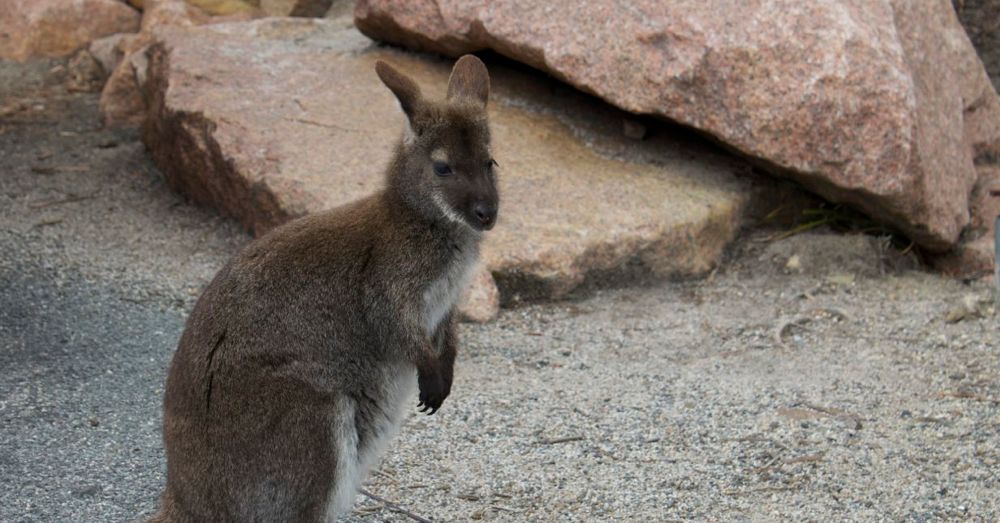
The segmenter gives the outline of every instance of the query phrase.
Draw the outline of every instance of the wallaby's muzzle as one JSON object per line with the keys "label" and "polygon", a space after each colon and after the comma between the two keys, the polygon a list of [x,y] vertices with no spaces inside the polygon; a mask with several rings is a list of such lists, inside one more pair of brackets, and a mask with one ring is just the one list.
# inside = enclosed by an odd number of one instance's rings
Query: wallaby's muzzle
{"label": "wallaby's muzzle", "polygon": [[474,227],[480,230],[488,230],[492,229],[496,222],[497,214],[498,209],[496,203],[489,203],[480,201],[473,204],[472,213],[474,219],[473,223]]}

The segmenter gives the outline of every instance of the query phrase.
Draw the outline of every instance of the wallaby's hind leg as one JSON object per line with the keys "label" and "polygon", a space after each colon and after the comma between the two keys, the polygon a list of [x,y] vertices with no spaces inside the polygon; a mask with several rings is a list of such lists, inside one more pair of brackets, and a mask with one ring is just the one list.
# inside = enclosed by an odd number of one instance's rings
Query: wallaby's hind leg
{"label": "wallaby's hind leg", "polygon": [[334,520],[337,514],[343,514],[349,512],[353,507],[355,498],[362,481],[359,459],[358,411],[356,402],[349,397],[341,396],[337,402],[333,418],[332,437],[331,444],[334,448],[336,453],[336,467],[333,487],[329,495],[327,513],[330,521]]}
{"label": "wallaby's hind leg", "polygon": [[330,496],[329,514],[341,514],[350,512],[362,483],[385,452],[391,440],[398,431],[407,405],[412,405],[415,400],[416,372],[410,365],[388,366],[378,370],[380,377],[375,386],[370,388],[363,393],[341,396],[338,400],[332,428],[337,465],[334,488]]}
{"label": "wallaby's hind leg", "polygon": [[239,491],[231,491],[231,500],[238,504],[243,500],[242,506],[237,507],[237,521],[283,521],[300,523],[321,523],[333,520],[328,509],[330,496],[336,482],[341,450],[333,445],[335,434],[333,427],[338,400],[319,406],[302,398],[279,419],[272,422],[266,435],[262,432],[249,440],[262,443],[243,455],[250,476],[259,480],[239,485]]}
{"label": "wallaby's hind leg", "polygon": [[[223,401],[229,397],[251,397],[252,393],[230,394],[237,384],[229,382],[218,389],[225,392],[213,406],[213,416],[226,420],[226,425],[217,424],[201,431],[184,430],[187,424],[175,419],[166,425],[168,430],[178,430],[168,440],[168,455],[175,454],[169,465],[168,483],[160,513],[152,520],[183,523],[209,521],[220,523],[235,522],[272,522],[317,523],[327,521],[329,500],[334,484],[339,450],[334,447],[333,427],[337,420],[337,399],[319,402],[303,393],[305,388],[290,381],[277,388],[283,391],[289,406],[283,409],[260,409],[257,403]],[[238,385],[250,388],[264,388],[258,383],[246,381]]]}

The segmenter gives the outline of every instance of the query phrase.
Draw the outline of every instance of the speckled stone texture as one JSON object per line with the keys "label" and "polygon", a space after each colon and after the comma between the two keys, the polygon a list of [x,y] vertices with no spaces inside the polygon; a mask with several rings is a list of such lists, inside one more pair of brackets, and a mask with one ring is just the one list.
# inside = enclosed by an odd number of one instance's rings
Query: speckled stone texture
{"label": "speckled stone texture", "polygon": [[935,266],[947,274],[969,278],[988,277],[994,273],[996,265],[995,233],[996,217],[1000,216],[1000,165],[983,165],[978,168],[981,174],[978,182],[972,194],[971,207],[973,219],[963,235],[962,241],[958,247],[933,260]]}
{"label": "speckled stone texture", "polygon": [[997,97],[948,0],[770,0],[705,2],[701,0],[651,1],[531,1],[359,0],[354,14],[358,29],[373,38],[451,56],[487,48],[540,69],[628,111],[655,115],[703,130],[745,154],[762,161],[775,174],[793,178],[828,199],[847,202],[901,230],[931,252],[953,249],[970,220],[970,195],[977,180],[970,143],[995,141],[998,135],[969,137],[965,131],[966,114],[977,110],[1000,122]]}
{"label": "speckled stone texture", "polygon": [[[403,117],[389,91],[378,80],[373,70],[375,59],[385,59],[416,79],[428,97],[443,97],[451,62],[378,47],[342,20],[267,19],[244,23],[155,30],[146,89],[151,105],[143,138],[171,185],[198,202],[215,206],[258,233],[293,217],[339,205],[368,194],[383,186],[382,172],[403,129]],[[498,226],[487,234],[482,256],[484,264],[500,284],[501,300],[562,297],[593,276],[634,266],[660,276],[703,274],[712,269],[739,227],[749,191],[736,175],[748,166],[699,142],[660,133],[640,143],[625,138],[622,132],[623,113],[536,74],[493,65],[491,115],[495,156],[500,164],[501,205]],[[480,285],[491,286],[490,278],[479,278]]]}
{"label": "speckled stone texture", "polygon": [[1000,0],[951,0],[964,27],[977,50],[992,81],[995,88],[1000,89]]}
{"label": "speckled stone texture", "polygon": [[138,30],[140,15],[136,10],[117,0],[0,0],[0,59],[8,59],[22,62],[32,58],[66,56],[85,46],[91,41],[104,36],[122,32],[132,32]]}
{"label": "speckled stone texture", "polygon": [[[333,4],[333,0],[261,0],[260,5],[261,10],[268,16],[321,17],[325,15]],[[339,0],[343,2],[348,0]]]}
{"label": "speckled stone texture", "polygon": [[[175,26],[187,27],[197,25],[249,19],[251,15],[241,14],[225,16],[212,16],[182,0],[145,0],[140,33],[119,35],[115,40],[111,57],[114,64],[109,77],[102,90],[100,102],[102,121],[106,126],[132,126],[141,125],[147,114],[146,98],[140,91],[140,85],[145,77],[147,66],[146,52],[152,40],[151,34],[154,27]],[[91,45],[92,55],[95,48],[107,47],[108,43],[101,39]],[[107,50],[99,50],[98,54],[108,56]]]}

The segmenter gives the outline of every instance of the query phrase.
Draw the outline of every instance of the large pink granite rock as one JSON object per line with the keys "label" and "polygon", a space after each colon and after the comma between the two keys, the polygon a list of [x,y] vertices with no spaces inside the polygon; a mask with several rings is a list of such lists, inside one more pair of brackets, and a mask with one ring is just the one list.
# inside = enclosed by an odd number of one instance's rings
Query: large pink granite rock
{"label": "large pink granite rock", "polygon": [[[376,58],[387,60],[416,79],[428,96],[442,97],[451,63],[379,47],[340,20],[266,19],[244,23],[155,30],[146,87],[150,108],[142,136],[171,186],[199,202],[219,208],[258,233],[291,218],[346,203],[382,187],[382,171],[403,128],[403,117],[390,92],[380,83],[373,69]],[[491,110],[495,155],[500,164],[501,206],[498,226],[487,234],[482,260],[488,272],[469,296],[480,304],[477,311],[466,311],[467,316],[485,319],[495,313],[498,298],[490,274],[498,280],[502,299],[563,297],[592,276],[639,268],[661,276],[702,274],[714,267],[724,248],[738,230],[749,192],[735,174],[748,169],[745,164],[706,146],[658,132],[639,143],[622,135],[622,113],[550,80],[510,68],[491,66],[493,84]]]}
{"label": "large pink granite rock", "polygon": [[23,61],[38,57],[57,57],[69,55],[97,38],[121,32],[133,32],[138,30],[140,15],[136,10],[117,0],[0,0],[0,59]]}
{"label": "large pink granite rock", "polygon": [[1000,89],[1000,0],[950,0],[956,10],[960,20],[984,64],[986,70],[996,89]]}
{"label": "large pink granite rock", "polygon": [[103,40],[95,41],[91,48],[115,64],[101,92],[100,107],[103,123],[107,126],[132,126],[141,125],[147,113],[146,101],[139,88],[145,76],[147,64],[146,51],[152,40],[152,32],[154,28],[168,26],[190,27],[196,25],[246,20],[253,16],[245,13],[225,16],[213,16],[182,0],[145,0],[140,33],[124,35],[114,40],[114,47],[110,54],[106,48],[109,44]]}
{"label": "large pink granite rock", "polygon": [[549,73],[630,112],[655,115],[698,128],[767,166],[772,173],[793,178],[826,198],[849,203],[903,231],[932,252],[952,249],[969,221],[969,198],[978,176],[973,166],[975,142],[990,142],[998,136],[966,136],[964,119],[973,111],[988,112],[988,117],[1000,122],[995,93],[948,0],[752,0],[748,1],[656,0],[535,1],[359,0],[354,14],[358,29],[371,37],[417,49],[456,55],[488,48]]}
{"label": "large pink granite rock", "polygon": [[964,232],[962,239],[957,247],[933,260],[935,266],[947,274],[969,278],[988,277],[994,273],[996,265],[995,231],[996,219],[1000,214],[1000,165],[984,165],[979,168],[981,175],[973,192],[971,202],[972,220]]}

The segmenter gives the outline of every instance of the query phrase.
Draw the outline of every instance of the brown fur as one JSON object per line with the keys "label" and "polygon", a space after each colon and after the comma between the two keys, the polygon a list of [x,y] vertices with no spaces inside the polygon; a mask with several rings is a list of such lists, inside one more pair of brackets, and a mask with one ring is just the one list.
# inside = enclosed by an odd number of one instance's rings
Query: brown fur
{"label": "brown fur", "polygon": [[[345,443],[337,427],[350,426],[360,452],[369,452],[393,406],[387,405],[386,382],[396,369],[417,374],[420,405],[429,414],[437,410],[450,392],[457,341],[451,311],[428,333],[427,297],[456,267],[475,257],[482,231],[494,225],[498,200],[485,109],[490,80],[481,61],[466,55],[455,64],[445,103],[426,102],[411,79],[380,61],[376,68],[381,79],[396,95],[409,120],[409,136],[397,145],[384,191],[336,209],[295,220],[252,242],[219,272],[198,301],[183,333],[169,372],[164,403],[164,438],[168,463],[167,482],[159,513],[148,521],[167,522],[224,521],[317,522],[330,518],[331,493],[337,490],[339,448]],[[430,155],[437,149],[448,153],[450,173],[442,176]],[[445,202],[452,215],[444,211],[434,198]]]}

